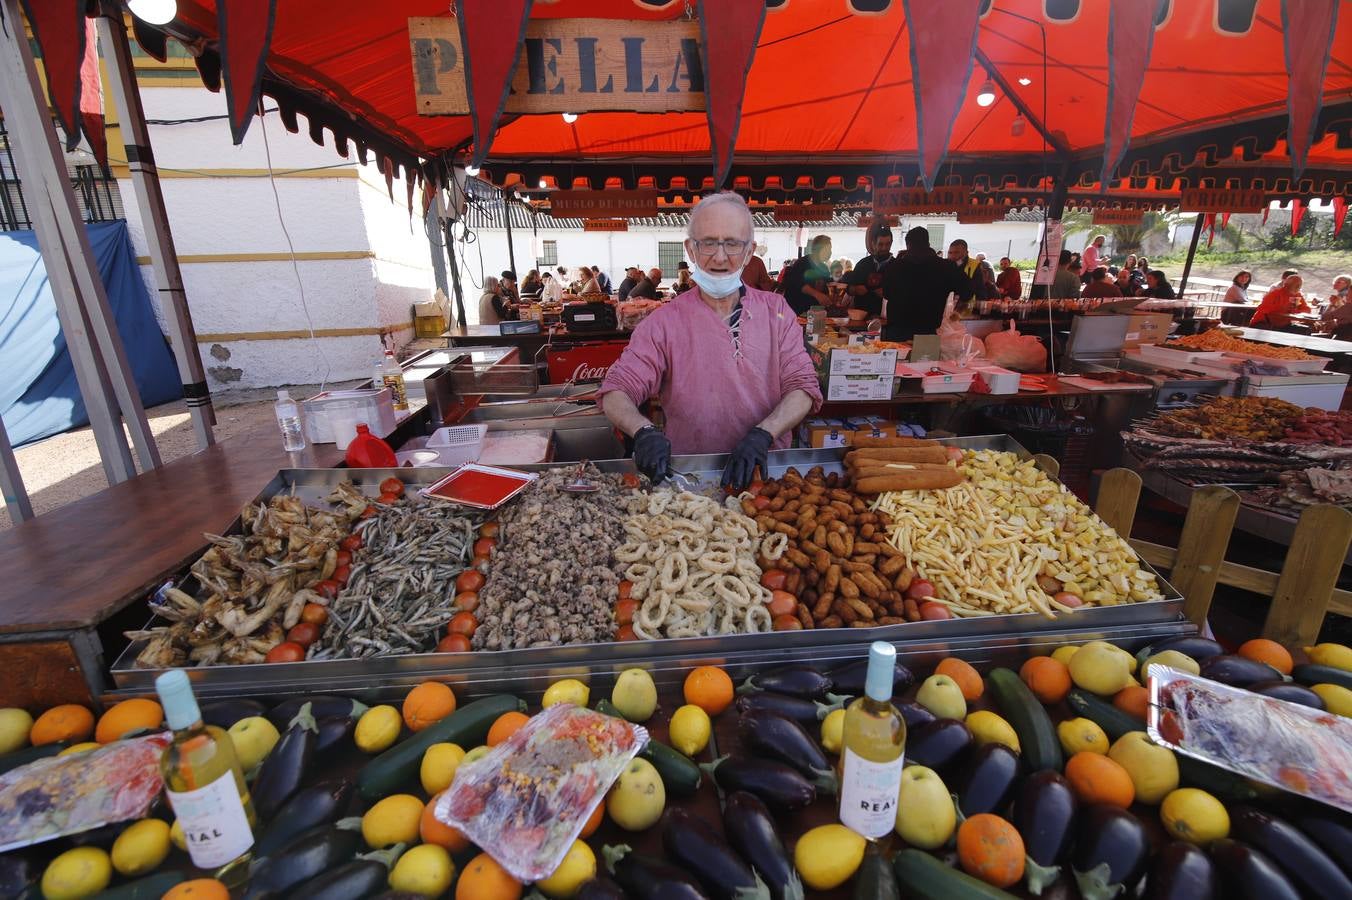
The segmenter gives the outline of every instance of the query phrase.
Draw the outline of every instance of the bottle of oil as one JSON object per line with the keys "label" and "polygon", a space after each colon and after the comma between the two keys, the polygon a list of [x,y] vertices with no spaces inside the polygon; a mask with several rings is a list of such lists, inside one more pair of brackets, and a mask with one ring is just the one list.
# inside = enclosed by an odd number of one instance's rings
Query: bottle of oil
{"label": "bottle of oil", "polygon": [[407,411],[409,407],[405,382],[403,372],[392,350],[386,349],[382,358],[376,367],[373,386],[376,390],[386,387],[390,388],[393,396],[393,403],[395,411]]}
{"label": "bottle of oil", "polygon": [[162,755],[160,766],[169,802],[181,826],[195,867],[214,872],[229,885],[235,873],[241,881],[247,874],[246,862],[254,842],[253,827],[256,820],[251,800],[230,736],[219,727],[204,724],[188,678],[182,670],[171,670],[156,678],[156,686],[173,739]]}
{"label": "bottle of oil", "polygon": [[852,702],[846,711],[843,726],[841,762],[840,819],[843,824],[873,841],[888,835],[894,828],[903,767],[906,730],[904,719],[891,702],[896,651],[893,645],[878,640],[870,646],[864,696]]}

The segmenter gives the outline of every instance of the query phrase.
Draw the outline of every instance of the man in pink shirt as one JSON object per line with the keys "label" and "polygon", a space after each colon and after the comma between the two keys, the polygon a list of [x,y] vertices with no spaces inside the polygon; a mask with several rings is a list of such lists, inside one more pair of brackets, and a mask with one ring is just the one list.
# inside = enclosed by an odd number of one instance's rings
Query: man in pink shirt
{"label": "man in pink shirt", "polygon": [[[817,377],[804,345],[802,327],[781,295],[745,286],[740,276],[754,249],[753,221],[745,200],[731,191],[704,197],[691,215],[685,247],[696,289],[684,292],[640,323],[621,357],[611,368],[598,393],[598,402],[613,425],[634,438],[634,462],[656,484],[669,472],[671,455],[731,453],[721,482],[739,489],[750,483],[757,465],[765,473],[768,449],[789,447],[791,430],[808,414],[820,408],[822,397]],[[666,433],[654,426],[638,408],[656,395],[666,416]]]}
{"label": "man in pink shirt", "polygon": [[1085,247],[1081,255],[1084,279],[1087,283],[1089,277],[1100,264],[1103,258],[1103,249],[1106,239],[1105,235],[1101,234],[1094,237],[1089,245]]}

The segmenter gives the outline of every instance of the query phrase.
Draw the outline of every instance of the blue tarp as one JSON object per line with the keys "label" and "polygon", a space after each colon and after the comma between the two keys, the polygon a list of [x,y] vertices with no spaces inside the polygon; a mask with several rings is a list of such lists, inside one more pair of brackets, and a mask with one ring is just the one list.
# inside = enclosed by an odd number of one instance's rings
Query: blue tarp
{"label": "blue tarp", "polygon": [[[59,326],[54,299],[33,231],[0,232],[0,412],[12,444],[19,446],[89,423],[69,352]],[[125,220],[86,225],[89,239],[143,404],[148,407],[182,397],[182,388],[175,361],[160,330],[139,270]]]}

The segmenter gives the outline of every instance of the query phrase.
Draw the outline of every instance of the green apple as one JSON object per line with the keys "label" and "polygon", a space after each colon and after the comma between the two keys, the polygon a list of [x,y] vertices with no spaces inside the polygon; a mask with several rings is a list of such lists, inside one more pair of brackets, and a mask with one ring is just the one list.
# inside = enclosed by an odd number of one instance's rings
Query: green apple
{"label": "green apple", "polygon": [[955,719],[961,721],[965,719],[967,711],[965,698],[960,688],[950,676],[936,674],[929,677],[922,684],[916,696],[917,702],[938,717]]}

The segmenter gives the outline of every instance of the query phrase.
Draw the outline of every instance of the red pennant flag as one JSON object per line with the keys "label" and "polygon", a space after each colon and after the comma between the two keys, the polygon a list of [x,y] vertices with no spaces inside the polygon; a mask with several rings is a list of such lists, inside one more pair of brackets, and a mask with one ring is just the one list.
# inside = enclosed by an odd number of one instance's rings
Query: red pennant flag
{"label": "red pennant flag", "polygon": [[1134,112],[1148,66],[1153,46],[1155,9],[1158,4],[1135,0],[1111,0],[1107,38],[1108,86],[1106,109],[1104,156],[1100,183],[1106,187],[1113,172],[1125,154],[1129,143]]}
{"label": "red pennant flag", "polygon": [[104,171],[108,171],[107,146],[102,89],[98,60],[96,23],[94,19],[86,19],[85,53],[80,70],[81,88],[79,106],[81,117],[81,127],[95,157]]}
{"label": "red pennant flag", "polygon": [[1343,197],[1339,196],[1333,198],[1334,215],[1333,220],[1334,227],[1333,234],[1335,238],[1339,235],[1347,215],[1348,207],[1348,201]]}
{"label": "red pennant flag", "polygon": [[746,81],[766,15],[766,4],[761,0],[701,0],[699,11],[702,57],[715,185],[722,187],[729,173],[739,127]]}
{"label": "red pennant flag", "polygon": [[1298,232],[1299,227],[1305,213],[1306,209],[1301,200],[1292,200],[1291,215],[1291,233],[1294,237]]}
{"label": "red pennant flag", "polygon": [[1207,213],[1204,218],[1203,227],[1208,230],[1208,240],[1207,245],[1209,249],[1214,241],[1216,225],[1216,213]]}
{"label": "red pennant flag", "polygon": [[1288,148],[1295,176],[1299,177],[1306,166],[1309,149],[1313,141],[1323,97],[1325,75],[1330,57],[1340,3],[1335,0],[1282,0],[1282,26],[1288,82]]}
{"label": "red pennant flag", "polygon": [[217,5],[221,65],[231,132],[235,144],[241,143],[258,107],[276,10],[276,0],[218,0]]}
{"label": "red pennant flag", "polygon": [[509,93],[534,0],[456,0],[455,5],[465,64],[465,76],[473,126],[474,141],[473,166],[482,166],[488,155],[496,128]]}
{"label": "red pennant flag", "polygon": [[1226,212],[1222,214],[1221,223],[1221,227],[1222,231],[1228,227],[1228,223],[1231,216],[1231,212]]}
{"label": "red pennant flag", "polygon": [[946,3],[936,3],[929,0],[902,0],[910,32],[910,55],[917,127],[917,145],[922,179],[927,187],[933,187],[946,152],[954,123],[972,73],[981,0],[952,0]]}
{"label": "red pennant flag", "polygon": [[1270,208],[1270,203],[1264,205],[1262,211],[1262,224],[1266,225],[1269,216]]}
{"label": "red pennant flag", "polygon": [[85,27],[85,0],[22,0],[24,10],[33,30],[45,71],[51,105],[65,133],[67,150],[74,150],[79,142],[81,131],[81,95],[83,86],[82,67],[85,60],[89,33]]}

